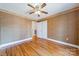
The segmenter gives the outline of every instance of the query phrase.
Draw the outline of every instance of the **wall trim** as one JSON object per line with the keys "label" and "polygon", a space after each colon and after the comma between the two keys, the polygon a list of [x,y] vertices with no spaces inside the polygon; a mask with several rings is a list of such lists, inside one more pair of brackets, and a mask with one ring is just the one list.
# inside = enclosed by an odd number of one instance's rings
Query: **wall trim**
{"label": "wall trim", "polygon": [[62,11],[53,15],[51,15],[45,18],[40,19],[39,21],[41,21],[44,20],[42,21],[49,20],[51,18],[52,18],[65,14],[73,12],[79,10],[79,7],[75,7],[73,8],[72,8],[68,10]]}
{"label": "wall trim", "polygon": [[47,38],[43,38],[54,42],[55,42],[66,45],[77,48],[79,48],[79,46],[74,44],[64,42],[53,39]]}
{"label": "wall trim", "polygon": [[23,42],[26,41],[33,39],[31,38],[27,38],[22,40],[21,40],[8,43],[0,45],[0,49],[3,48],[5,48],[14,44],[18,44]]}
{"label": "wall trim", "polygon": [[0,11],[8,14],[16,16],[27,19],[28,20],[32,21],[34,19],[31,19],[26,16],[19,14],[16,12],[15,12],[8,10],[4,9],[0,9]]}

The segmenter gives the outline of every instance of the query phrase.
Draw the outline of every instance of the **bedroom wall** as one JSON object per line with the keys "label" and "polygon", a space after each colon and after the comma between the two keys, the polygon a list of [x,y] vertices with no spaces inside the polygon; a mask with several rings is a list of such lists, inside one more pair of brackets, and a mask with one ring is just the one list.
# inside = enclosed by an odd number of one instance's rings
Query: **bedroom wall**
{"label": "bedroom wall", "polygon": [[[1,21],[0,23],[0,42],[1,40]],[[0,43],[1,45],[1,41]]]}
{"label": "bedroom wall", "polygon": [[78,35],[77,43],[79,46],[79,11],[78,9],[76,13],[77,19],[77,37]]}
{"label": "bedroom wall", "polygon": [[21,40],[32,37],[32,21],[26,19],[18,16],[13,15],[6,13],[0,11],[0,30],[1,28],[0,32],[1,36],[0,34],[0,45],[3,44],[15,41]]}
{"label": "bedroom wall", "polygon": [[[54,17],[53,16],[48,18],[47,20],[48,24],[48,38],[50,38],[56,40],[65,42],[73,44],[79,45],[78,42],[79,44],[79,15],[77,11],[79,10],[76,10],[71,12],[66,13],[62,12],[65,14],[61,14]],[[67,11],[66,10],[66,12],[67,12]]]}

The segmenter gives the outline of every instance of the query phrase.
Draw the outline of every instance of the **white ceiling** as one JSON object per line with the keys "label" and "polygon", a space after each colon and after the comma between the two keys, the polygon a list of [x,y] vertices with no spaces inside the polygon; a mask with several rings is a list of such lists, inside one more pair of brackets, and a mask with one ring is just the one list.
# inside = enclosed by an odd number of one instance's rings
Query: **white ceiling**
{"label": "white ceiling", "polygon": [[27,7],[27,3],[0,3],[0,9],[8,10],[8,11],[17,13],[17,14],[25,16],[29,18],[29,19],[36,20],[41,19],[47,17],[51,15],[53,15],[60,12],[73,8],[79,6],[79,4],[77,3],[47,3],[47,6],[44,8],[42,9],[48,12],[48,14],[41,14],[41,16],[39,17],[35,14],[30,15],[25,13],[30,10],[32,9],[28,6]]}

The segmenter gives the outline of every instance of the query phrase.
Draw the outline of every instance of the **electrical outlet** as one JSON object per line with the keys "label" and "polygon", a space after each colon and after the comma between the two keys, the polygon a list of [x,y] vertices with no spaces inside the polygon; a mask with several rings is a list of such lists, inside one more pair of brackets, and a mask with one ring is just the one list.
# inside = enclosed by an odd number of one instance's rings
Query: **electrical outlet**
{"label": "electrical outlet", "polygon": [[66,40],[69,40],[69,38],[66,38]]}

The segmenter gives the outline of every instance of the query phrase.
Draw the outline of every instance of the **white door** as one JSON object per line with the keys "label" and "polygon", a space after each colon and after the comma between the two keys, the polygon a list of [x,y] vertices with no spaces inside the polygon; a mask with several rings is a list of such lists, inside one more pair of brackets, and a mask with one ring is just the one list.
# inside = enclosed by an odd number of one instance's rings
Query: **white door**
{"label": "white door", "polygon": [[43,38],[47,38],[47,21],[41,21],[43,22],[38,22],[37,25],[37,33],[38,37]]}

